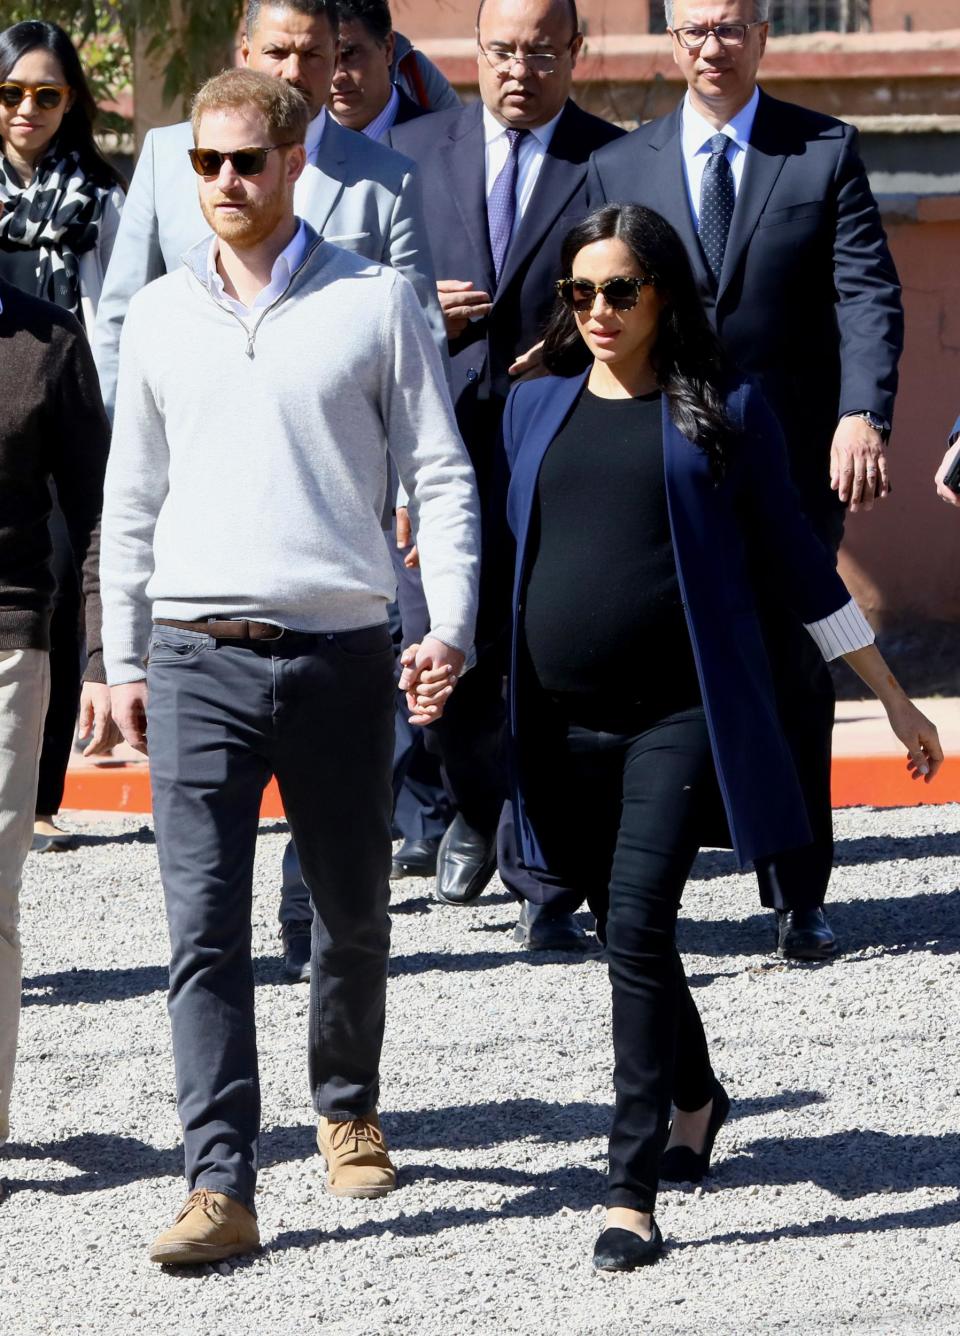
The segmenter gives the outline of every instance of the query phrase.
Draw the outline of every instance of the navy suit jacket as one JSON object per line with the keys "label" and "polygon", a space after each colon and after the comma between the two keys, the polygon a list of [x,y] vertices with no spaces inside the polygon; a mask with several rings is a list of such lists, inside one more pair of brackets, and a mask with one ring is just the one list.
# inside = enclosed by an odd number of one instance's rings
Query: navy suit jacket
{"label": "navy suit jacket", "polygon": [[[741,433],[726,477],[716,486],[705,454],[672,424],[664,397],[663,446],[666,491],[678,577],[703,698],[719,786],[733,847],[741,863],[810,843],[811,834],[802,792],[778,715],[772,675],[757,616],[750,566],[758,557],[777,574],[781,595],[808,625],[844,607],[850,598],[826,546],[814,535],[792,483],[782,435],[776,420],[754,383],[744,379],[730,391],[726,411]],[[516,541],[509,713],[513,752],[515,819],[523,864],[536,869],[546,864],[527,814],[523,791],[535,778],[540,748],[526,722],[536,716],[536,686],[519,667],[521,613],[530,557],[530,526],[541,462],[579,398],[588,373],[570,378],[551,377],[519,384],[509,396],[503,420],[503,443],[511,477],[507,498],[508,520]]]}
{"label": "navy suit jacket", "polygon": [[891,422],[904,329],[899,282],[858,149],[856,129],[840,121],[761,94],[718,287],[710,274],[693,222],[681,150],[681,107],[597,153],[591,163],[587,189],[591,209],[605,202],[636,202],[655,210],[672,224],[686,244],[704,304],[729,356],[742,371],[758,379],[786,434],[793,474],[808,513],[818,529],[838,541],[842,512],[828,481],[829,444],[841,415],[868,410]]}
{"label": "navy suit jacket", "polygon": [[436,113],[393,129],[387,142],[418,164],[435,272],[438,278],[471,280],[475,287],[495,295],[489,318],[470,323],[464,333],[449,344],[452,390],[461,432],[480,471],[495,442],[497,421],[510,388],[509,365],[542,337],[543,327],[553,306],[555,280],[560,277],[560,248],[564,236],[586,211],[585,180],[590,153],[622,136],[624,131],[568,102],[557,125],[527,209],[514,234],[499,284],[495,284],[487,220],[485,152],[482,103],[477,101],[463,108]]}

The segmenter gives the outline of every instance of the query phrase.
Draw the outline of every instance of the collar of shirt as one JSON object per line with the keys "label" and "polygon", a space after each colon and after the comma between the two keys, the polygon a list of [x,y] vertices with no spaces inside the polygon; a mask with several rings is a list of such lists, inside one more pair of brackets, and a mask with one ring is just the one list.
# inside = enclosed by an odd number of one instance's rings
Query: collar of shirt
{"label": "collar of shirt", "polygon": [[726,154],[731,166],[735,191],[739,191],[745,165],[745,160],[760,99],[759,88],[755,88],[753,95],[746,105],[719,132],[692,106],[688,91],[682,106],[681,152],[695,226],[699,227],[700,200],[704,170],[710,155],[709,142],[718,132],[726,135],[732,142]]}
{"label": "collar of shirt", "polygon": [[312,162],[319,148],[325,129],[327,112],[326,107],[322,107],[320,111],[308,125],[305,140],[305,148],[308,161]]}
{"label": "collar of shirt", "polygon": [[[529,203],[545,157],[564,109],[544,125],[529,129],[520,142],[518,157],[518,173],[516,197],[518,219],[523,216]],[[509,153],[509,141],[506,129],[484,105],[483,118],[485,145],[486,192],[488,198]]]}
{"label": "collar of shirt", "polygon": [[396,87],[392,85],[390,97],[381,112],[363,129],[362,133],[372,139],[380,141],[394,125],[399,107],[399,95]]}
{"label": "collar of shirt", "polygon": [[307,234],[303,221],[299,219],[299,224],[295,235],[274,262],[269,283],[259,292],[251,305],[247,308],[242,302],[226,293],[222,278],[217,267],[219,252],[219,237],[212,237],[208,254],[207,275],[210,291],[217,301],[227,309],[231,310],[245,322],[252,312],[269,306],[284,292],[293,274],[302,262],[307,248]]}

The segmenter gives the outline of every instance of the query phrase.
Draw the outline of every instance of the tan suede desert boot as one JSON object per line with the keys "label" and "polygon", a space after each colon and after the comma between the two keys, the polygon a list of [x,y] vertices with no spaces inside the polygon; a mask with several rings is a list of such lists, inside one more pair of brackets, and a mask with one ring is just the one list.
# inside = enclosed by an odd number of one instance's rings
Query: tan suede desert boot
{"label": "tan suede desert boot", "polygon": [[226,1194],[197,1189],[188,1198],[171,1228],[157,1236],[149,1251],[150,1260],[157,1263],[182,1265],[203,1264],[250,1252],[259,1246],[260,1240],[256,1218],[247,1208]]}
{"label": "tan suede desert boot", "polygon": [[327,1185],[330,1192],[341,1197],[370,1198],[384,1195],[396,1188],[396,1171],[389,1158],[377,1113],[374,1109],[369,1115],[347,1121],[333,1122],[321,1116],[317,1136],[318,1149],[326,1161],[328,1173]]}

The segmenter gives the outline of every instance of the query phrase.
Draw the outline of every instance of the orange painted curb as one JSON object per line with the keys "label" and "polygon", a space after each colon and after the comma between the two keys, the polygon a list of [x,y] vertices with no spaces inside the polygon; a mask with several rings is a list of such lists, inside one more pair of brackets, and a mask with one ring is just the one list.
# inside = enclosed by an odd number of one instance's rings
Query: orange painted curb
{"label": "orange painted curb", "polygon": [[[882,755],[863,757],[840,756],[834,759],[832,772],[833,804],[835,808],[855,806],[900,807],[960,802],[960,766],[948,763],[931,786],[910,780],[903,757]],[[79,764],[68,771],[63,807],[67,809],[149,814],[151,810],[151,796],[147,764],[122,762],[108,765]],[[282,818],[284,814],[276,781],[271,781],[264,793],[261,811],[263,817]]]}

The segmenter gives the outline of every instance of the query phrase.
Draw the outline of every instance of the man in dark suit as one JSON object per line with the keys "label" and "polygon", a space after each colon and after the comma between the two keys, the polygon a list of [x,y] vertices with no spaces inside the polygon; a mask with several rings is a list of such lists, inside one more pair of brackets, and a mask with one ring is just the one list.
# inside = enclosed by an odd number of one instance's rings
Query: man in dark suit
{"label": "man in dark suit", "polygon": [[[807,512],[821,539],[836,551],[843,535],[844,507],[867,510],[889,490],[884,446],[890,430],[903,332],[899,283],[851,126],[829,117],[775,100],[758,89],[757,73],[768,35],[769,0],[732,0],[724,4],[679,0],[665,5],[675,59],[689,87],[681,107],[595,155],[587,189],[591,208],[608,201],[642,203],[669,219],[686,242],[703,300],[733,362],[758,378],[785,431],[794,479]],[[822,909],[833,860],[830,772],[834,698],[829,676],[812,642],[770,582],[764,616],[783,720],[806,797],[815,843],[757,866],[762,902],[777,911],[779,954],[814,959],[833,953],[837,944]]]}
{"label": "man in dark suit", "polygon": [[425,114],[425,110],[391,80],[397,41],[387,0],[337,0],[340,23],[340,38],[329,103],[330,112],[340,124],[382,141],[393,127]]}
{"label": "man in dark suit", "polygon": [[[573,71],[582,43],[574,0],[486,0],[479,8],[477,34],[480,101],[460,110],[445,111],[392,130],[388,142],[418,163],[428,210],[428,230],[447,327],[453,393],[459,425],[474,465],[483,505],[494,511],[496,441],[503,407],[513,379],[536,369],[542,329],[553,303],[561,240],[584,213],[586,164],[592,151],[620,136],[621,130],[581,110],[570,98]],[[459,684],[455,706],[428,733],[428,744],[439,747],[448,788],[458,812],[441,845],[437,876],[437,895],[448,903],[467,903],[481,893],[496,866],[496,830],[505,795],[502,686],[508,589],[502,543],[494,539],[494,517],[488,513],[482,566],[477,664]],[[527,946],[581,948],[584,936],[572,917],[581,895],[532,878],[510,856],[500,861],[504,881],[525,900],[515,938]]]}
{"label": "man in dark suit", "polygon": [[[387,0],[339,0],[340,37],[328,104],[329,111],[341,125],[383,143],[391,129],[428,113],[392,81],[397,42]],[[391,876],[397,879],[408,876],[434,876],[440,840],[454,813],[442,785],[437,757],[426,751],[423,729],[410,725],[404,696],[398,693],[395,723],[396,735],[394,774],[394,835],[403,841],[393,857]],[[427,632],[426,603],[418,570],[409,552],[412,546],[406,508],[401,508],[394,525],[392,553],[398,589],[397,600],[390,608],[390,623],[398,653],[402,643],[420,642]],[[307,919],[309,915],[309,898],[305,887],[296,889]]]}

